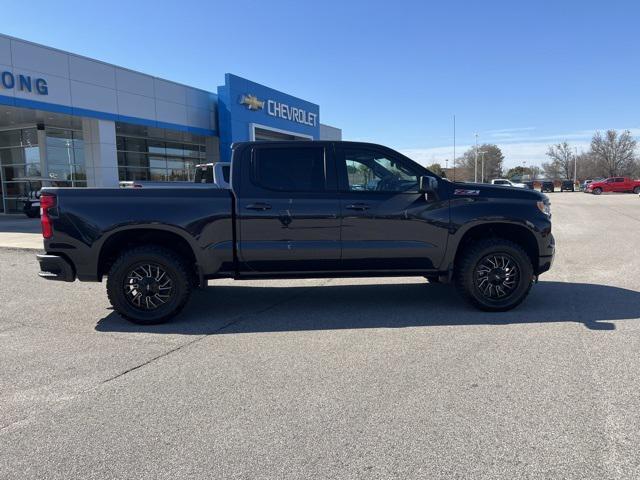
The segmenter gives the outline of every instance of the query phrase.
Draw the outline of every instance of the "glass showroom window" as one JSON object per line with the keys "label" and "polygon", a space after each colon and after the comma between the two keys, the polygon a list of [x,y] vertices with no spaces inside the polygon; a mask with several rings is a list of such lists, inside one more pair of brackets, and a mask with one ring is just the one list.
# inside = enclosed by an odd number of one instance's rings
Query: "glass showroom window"
{"label": "glass showroom window", "polygon": [[195,164],[205,162],[206,154],[204,137],[191,137],[192,142],[167,141],[163,139],[124,135],[117,135],[117,142],[119,174],[120,181],[137,181],[141,180],[162,181],[193,181]]}
{"label": "glass showroom window", "polygon": [[[41,177],[40,160],[40,150],[38,145],[36,128],[29,128],[0,131],[0,193],[2,200],[0,204],[0,210],[8,213],[21,211],[23,204],[22,200],[30,194],[29,182],[24,177]],[[39,189],[41,186],[39,182],[31,182],[31,189]]]}
{"label": "glass showroom window", "polygon": [[46,148],[48,175],[50,178],[65,182],[64,185],[78,187],[86,186],[86,172],[84,154],[84,143],[81,131],[65,129],[51,128],[46,128]]}

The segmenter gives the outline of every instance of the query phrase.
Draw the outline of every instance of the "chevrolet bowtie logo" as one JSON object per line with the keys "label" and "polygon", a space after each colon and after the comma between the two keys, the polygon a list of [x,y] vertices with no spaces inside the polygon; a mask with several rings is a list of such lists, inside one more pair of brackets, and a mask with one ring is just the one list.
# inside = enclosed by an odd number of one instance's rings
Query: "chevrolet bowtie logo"
{"label": "chevrolet bowtie logo", "polygon": [[249,110],[258,110],[263,109],[265,101],[260,101],[256,96],[252,95],[243,95],[240,100],[240,104],[246,105]]}

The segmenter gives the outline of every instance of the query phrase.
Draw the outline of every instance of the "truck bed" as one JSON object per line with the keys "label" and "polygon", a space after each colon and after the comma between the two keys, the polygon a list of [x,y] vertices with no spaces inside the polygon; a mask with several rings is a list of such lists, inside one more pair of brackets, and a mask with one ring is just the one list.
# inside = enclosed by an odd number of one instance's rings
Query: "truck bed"
{"label": "truck bed", "polygon": [[[42,192],[54,194],[57,199],[57,206],[51,216],[56,235],[54,239],[45,241],[45,248],[48,253],[66,255],[73,252],[77,277],[81,280],[96,280],[97,262],[95,252],[101,250],[105,242],[126,242],[127,229],[148,228],[151,238],[164,232],[177,234],[196,251],[198,267],[204,272],[219,271],[222,264],[233,262],[233,243],[232,196],[231,191],[212,187],[210,188],[173,188],[131,189],[107,188],[45,188]],[[105,272],[98,272],[99,277]]]}

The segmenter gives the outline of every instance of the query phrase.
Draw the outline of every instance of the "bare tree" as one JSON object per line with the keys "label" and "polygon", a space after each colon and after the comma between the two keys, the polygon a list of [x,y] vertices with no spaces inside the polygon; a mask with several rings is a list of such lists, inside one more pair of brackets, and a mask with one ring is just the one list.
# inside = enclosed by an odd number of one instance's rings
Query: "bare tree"
{"label": "bare tree", "polygon": [[[500,178],[503,173],[502,171],[504,156],[500,148],[494,144],[484,144],[478,147],[478,152],[484,152],[484,173],[485,179],[489,179]],[[458,165],[473,172],[475,171],[476,159],[476,149],[473,147],[467,150],[462,157],[458,159]],[[482,163],[482,155],[478,155],[477,168],[478,177],[480,180]]]}
{"label": "bare tree", "polygon": [[537,166],[533,165],[535,166],[530,167],[531,175],[531,180],[535,180],[541,176],[542,172],[541,168]]}
{"label": "bare tree", "polygon": [[563,175],[562,170],[560,166],[557,162],[542,162],[542,170],[546,178],[550,179],[554,179],[561,178]]}
{"label": "bare tree", "polygon": [[549,146],[546,154],[552,161],[548,163],[543,163],[542,166],[546,176],[552,178],[560,178],[571,179],[573,176],[575,158],[571,148],[567,141]]}
{"label": "bare tree", "polygon": [[602,166],[598,163],[593,154],[590,152],[584,152],[579,154],[576,159],[577,163],[577,168],[578,178],[583,180],[588,179],[594,179],[602,177],[605,175],[603,171]]}
{"label": "bare tree", "polygon": [[427,169],[439,176],[446,178],[446,173],[442,167],[440,163],[434,163],[428,166],[427,165]]}
{"label": "bare tree", "polygon": [[591,142],[591,154],[595,160],[601,167],[605,176],[611,177],[620,175],[631,174],[636,167],[635,150],[637,143],[633,138],[629,130],[626,130],[620,134],[614,130],[608,130],[603,136],[598,130],[594,135]]}

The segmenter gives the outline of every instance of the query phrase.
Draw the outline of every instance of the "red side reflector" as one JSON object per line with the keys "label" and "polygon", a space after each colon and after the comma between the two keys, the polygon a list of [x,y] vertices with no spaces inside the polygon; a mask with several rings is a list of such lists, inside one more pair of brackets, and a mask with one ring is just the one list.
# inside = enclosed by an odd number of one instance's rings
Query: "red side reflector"
{"label": "red side reflector", "polygon": [[49,216],[49,209],[56,206],[56,199],[55,195],[43,193],[40,198],[40,209],[41,217],[42,234],[45,239],[50,239],[53,235],[53,231],[51,219]]}

